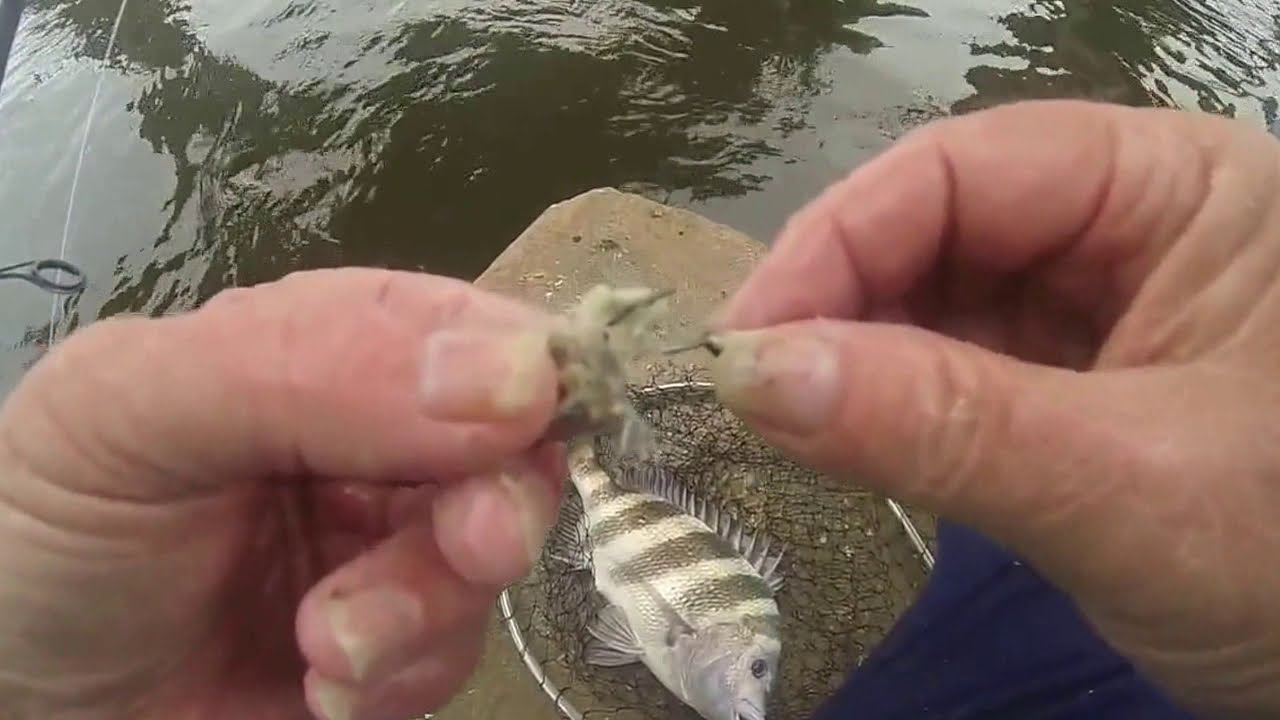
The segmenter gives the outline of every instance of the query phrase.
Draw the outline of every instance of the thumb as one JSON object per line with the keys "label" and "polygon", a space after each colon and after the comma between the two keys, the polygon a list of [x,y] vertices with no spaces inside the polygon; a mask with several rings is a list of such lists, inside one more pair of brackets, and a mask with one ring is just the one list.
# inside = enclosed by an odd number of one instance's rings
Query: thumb
{"label": "thumb", "polygon": [[1051,525],[1074,535],[1079,529],[1076,510],[1090,516],[1107,468],[1116,467],[1115,456],[1126,451],[1108,429],[1103,399],[1084,374],[1030,364],[912,326],[813,319],[727,335],[711,370],[721,399],[769,442],[802,463],[981,529],[995,538],[1017,546],[1054,540]]}

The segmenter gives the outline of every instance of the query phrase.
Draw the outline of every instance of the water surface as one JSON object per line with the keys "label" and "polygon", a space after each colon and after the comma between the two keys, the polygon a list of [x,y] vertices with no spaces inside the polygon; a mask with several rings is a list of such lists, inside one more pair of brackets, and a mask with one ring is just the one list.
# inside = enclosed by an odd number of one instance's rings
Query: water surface
{"label": "water surface", "polygon": [[[0,263],[65,254],[91,274],[90,287],[57,323],[58,335],[94,317],[121,312],[163,313],[190,307],[226,287],[274,278],[295,269],[354,263],[427,270],[472,279],[544,206],[594,186],[613,185],[698,210],[767,242],[791,210],[913,124],[945,112],[962,112],[1016,98],[1070,96],[1192,107],[1265,121],[1275,119],[1280,38],[1276,3],[1257,0],[1091,2],[799,0],[506,0],[361,1],[151,0],[127,6],[112,54],[106,54],[118,0],[40,0],[28,12],[0,98]],[[38,351],[49,330],[50,297],[20,283],[0,283],[0,386],[7,390]],[[68,204],[88,112],[99,73],[103,78],[72,207]]]}

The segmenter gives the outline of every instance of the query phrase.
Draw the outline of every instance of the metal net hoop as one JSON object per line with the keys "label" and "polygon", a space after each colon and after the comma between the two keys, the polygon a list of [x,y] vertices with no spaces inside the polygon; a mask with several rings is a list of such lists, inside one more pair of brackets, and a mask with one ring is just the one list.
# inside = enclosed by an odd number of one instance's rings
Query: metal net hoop
{"label": "metal net hoop", "polygon": [[[856,484],[809,470],[782,456],[718,403],[711,382],[687,379],[629,387],[633,404],[657,435],[656,461],[674,468],[695,491],[720,504],[788,546],[781,568],[787,580],[777,598],[783,618],[783,650],[778,687],[767,711],[768,720],[800,720],[809,716],[884,635],[912,598],[934,563],[929,548],[905,509],[893,500],[859,489]],[[501,591],[497,606],[515,650],[560,717],[570,720],[700,720],[697,714],[669,693],[641,663],[610,669],[590,666],[581,659],[588,624],[603,602],[592,586],[589,572],[573,572],[555,558],[559,551],[552,540],[525,579]],[[629,461],[616,455],[611,438],[596,438],[595,453],[604,468],[612,473]],[[573,524],[581,511],[573,487],[567,485],[557,524]]]}

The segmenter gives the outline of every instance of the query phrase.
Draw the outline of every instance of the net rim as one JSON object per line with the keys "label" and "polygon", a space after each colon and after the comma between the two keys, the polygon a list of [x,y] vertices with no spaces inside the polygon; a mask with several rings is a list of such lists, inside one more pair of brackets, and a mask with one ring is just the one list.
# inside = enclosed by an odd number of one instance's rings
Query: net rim
{"label": "net rim", "polygon": [[[498,611],[512,643],[527,670],[565,720],[583,720],[583,715],[564,695],[564,691],[550,678],[540,662],[531,651],[520,627],[508,586],[502,589],[497,600]],[[934,557],[916,526],[900,503],[886,496],[885,500],[928,572],[934,568]],[[709,381],[684,380],[658,383],[635,388],[636,394],[643,396],[661,395],[681,391],[714,391],[715,385]]]}

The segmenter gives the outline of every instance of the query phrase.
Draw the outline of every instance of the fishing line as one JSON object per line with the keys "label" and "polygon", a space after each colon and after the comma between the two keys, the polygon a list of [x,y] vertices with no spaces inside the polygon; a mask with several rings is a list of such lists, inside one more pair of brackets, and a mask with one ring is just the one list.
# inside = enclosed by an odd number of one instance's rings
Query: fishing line
{"label": "fishing line", "polygon": [[[22,280],[54,295],[51,305],[49,344],[53,344],[59,296],[76,294],[84,288],[87,280],[80,268],[65,259],[73,204],[87,146],[87,140],[106,67],[100,67],[97,83],[85,124],[85,131],[68,201],[68,216],[65,222],[59,257],[55,259],[31,260],[0,267],[0,280]],[[0,0],[0,88],[4,81],[25,5],[24,0]],[[104,58],[103,66],[112,51],[127,0],[122,0]],[[65,272],[71,277],[69,282],[62,280]],[[46,274],[51,271],[55,274],[52,279]]]}
{"label": "fishing line", "polygon": [[[78,187],[87,151],[87,147],[96,109],[104,82],[109,58],[113,52],[118,33],[128,0],[121,0],[101,63],[99,67],[94,91],[85,120],[82,138],[71,186],[58,259],[65,262]],[[51,303],[51,309],[48,342],[50,347],[54,344],[56,333],[56,324],[59,305],[56,296]],[[58,279],[62,276],[59,270]]]}

